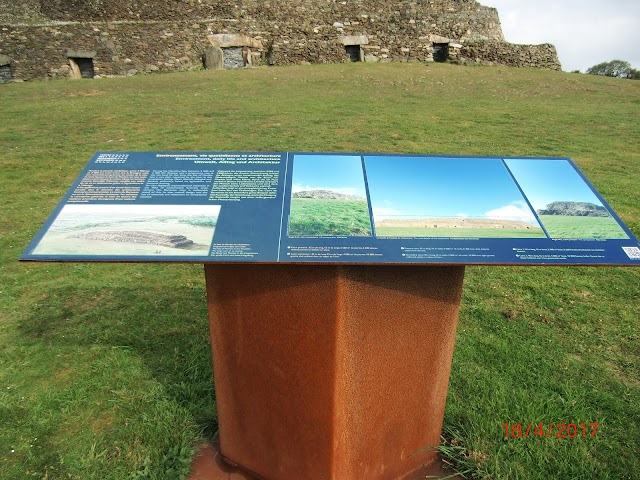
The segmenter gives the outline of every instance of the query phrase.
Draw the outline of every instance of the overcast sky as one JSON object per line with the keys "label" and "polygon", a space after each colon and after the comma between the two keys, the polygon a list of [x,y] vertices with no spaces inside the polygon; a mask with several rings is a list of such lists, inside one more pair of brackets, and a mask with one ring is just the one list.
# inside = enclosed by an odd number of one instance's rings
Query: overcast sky
{"label": "overcast sky", "polygon": [[483,5],[497,8],[506,40],[512,43],[530,44],[551,43],[555,45],[564,71],[585,70],[590,67],[602,62],[618,59],[630,62],[633,68],[640,69],[640,0],[478,0]]}

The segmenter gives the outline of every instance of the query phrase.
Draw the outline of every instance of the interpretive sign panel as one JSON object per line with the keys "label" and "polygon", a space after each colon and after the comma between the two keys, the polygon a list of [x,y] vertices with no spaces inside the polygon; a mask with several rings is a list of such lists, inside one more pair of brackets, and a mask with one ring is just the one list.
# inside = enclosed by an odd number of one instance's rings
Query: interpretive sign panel
{"label": "interpretive sign panel", "polygon": [[21,257],[25,261],[109,261],[313,263],[378,263],[537,265],[640,265],[640,244],[569,158],[456,157],[409,155],[258,152],[98,152],[92,159]]}

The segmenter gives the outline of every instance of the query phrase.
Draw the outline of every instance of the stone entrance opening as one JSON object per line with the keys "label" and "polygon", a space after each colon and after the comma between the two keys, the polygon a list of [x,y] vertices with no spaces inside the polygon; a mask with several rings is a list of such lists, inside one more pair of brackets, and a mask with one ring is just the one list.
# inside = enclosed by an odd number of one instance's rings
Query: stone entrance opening
{"label": "stone entrance opening", "polygon": [[0,65],[0,83],[4,83],[9,81],[13,78],[12,74],[11,65],[10,64],[6,64],[4,65]]}
{"label": "stone entrance opening", "polygon": [[440,63],[445,62],[449,59],[449,43],[433,43],[433,60]]}
{"label": "stone entrance opening", "polygon": [[11,60],[8,56],[4,55],[0,55],[0,83],[4,83],[12,80]]}
{"label": "stone entrance opening", "polygon": [[361,46],[359,45],[345,45],[345,51],[350,62],[360,62],[362,57],[361,52]]}
{"label": "stone entrance opening", "polygon": [[243,54],[243,46],[235,46],[233,47],[222,48],[223,54],[224,68],[232,69],[241,68],[245,68],[245,60]]}
{"label": "stone entrance opening", "polygon": [[355,36],[346,36],[338,37],[338,42],[344,46],[345,51],[348,61],[353,62],[361,62],[365,61],[362,45],[368,45],[369,41],[367,35],[357,35]]}
{"label": "stone entrance opening", "polygon": [[210,45],[205,49],[204,61],[206,69],[236,69],[254,65],[259,63],[262,57],[262,51],[263,47],[260,40],[243,35],[235,34],[213,34],[207,36]]}
{"label": "stone entrance opening", "polygon": [[94,78],[95,74],[93,60],[94,59],[90,58],[70,57],[69,60],[73,74],[73,77],[79,79],[89,79]]}

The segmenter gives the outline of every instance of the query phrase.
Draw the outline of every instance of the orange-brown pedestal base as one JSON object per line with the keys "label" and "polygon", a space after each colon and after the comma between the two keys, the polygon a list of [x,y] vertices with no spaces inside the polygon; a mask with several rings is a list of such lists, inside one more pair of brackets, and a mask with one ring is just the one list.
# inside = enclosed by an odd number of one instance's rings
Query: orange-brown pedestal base
{"label": "orange-brown pedestal base", "polygon": [[[219,452],[219,445],[210,443],[207,443],[200,446],[192,464],[192,470],[187,480],[261,480],[256,477],[242,470],[241,467],[237,467],[226,463]],[[462,477],[452,474],[452,470],[448,469],[446,464],[438,457],[436,461],[420,469],[414,471],[413,474],[403,480],[423,480],[426,478],[445,478],[449,480],[463,480]]]}
{"label": "orange-brown pedestal base", "polygon": [[437,458],[433,448],[439,443],[465,267],[286,265],[248,265],[206,264],[206,274],[221,452],[225,458],[265,480],[394,480],[406,478]]}

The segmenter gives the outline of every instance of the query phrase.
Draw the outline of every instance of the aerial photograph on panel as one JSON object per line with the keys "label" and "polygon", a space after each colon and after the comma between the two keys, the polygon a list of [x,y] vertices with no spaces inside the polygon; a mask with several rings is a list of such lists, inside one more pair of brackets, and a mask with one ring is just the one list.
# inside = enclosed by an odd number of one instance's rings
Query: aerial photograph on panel
{"label": "aerial photograph on panel", "polygon": [[377,237],[462,237],[495,238],[542,238],[546,237],[529,206],[500,159],[439,158],[413,157],[367,156],[364,160]]}
{"label": "aerial photograph on panel", "polygon": [[295,155],[293,163],[293,173],[288,235],[293,236],[371,236],[372,234],[361,156]]}
{"label": "aerial photograph on panel", "polygon": [[551,238],[584,239],[625,239],[630,238],[611,215],[591,189],[584,181],[568,161],[561,159],[507,159],[505,162],[535,210],[544,227]]}
{"label": "aerial photograph on panel", "polygon": [[66,204],[32,253],[36,255],[78,255],[151,256],[157,255],[174,256],[208,255],[221,206],[207,205],[141,205],[87,204],[80,205]]}

